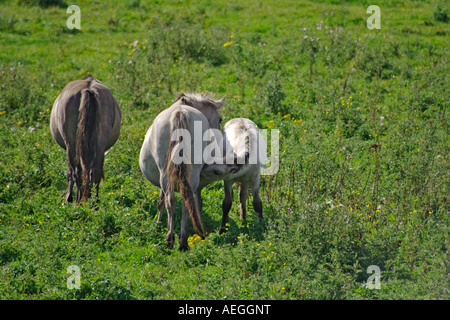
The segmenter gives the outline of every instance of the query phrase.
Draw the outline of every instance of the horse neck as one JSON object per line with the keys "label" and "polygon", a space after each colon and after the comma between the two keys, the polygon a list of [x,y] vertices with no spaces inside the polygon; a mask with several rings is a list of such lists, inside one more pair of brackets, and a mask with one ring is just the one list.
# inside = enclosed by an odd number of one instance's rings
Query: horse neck
{"label": "horse neck", "polygon": [[[209,125],[209,128],[220,130],[220,128],[214,128],[211,124],[211,118],[215,116],[215,113],[213,113],[218,111],[214,110],[213,109],[213,108],[208,106],[199,108],[199,107],[193,105],[186,105],[188,106],[193,108],[197,110],[202,113],[207,120]],[[187,106],[184,104],[183,104],[181,100],[177,100],[171,107],[176,107]]]}

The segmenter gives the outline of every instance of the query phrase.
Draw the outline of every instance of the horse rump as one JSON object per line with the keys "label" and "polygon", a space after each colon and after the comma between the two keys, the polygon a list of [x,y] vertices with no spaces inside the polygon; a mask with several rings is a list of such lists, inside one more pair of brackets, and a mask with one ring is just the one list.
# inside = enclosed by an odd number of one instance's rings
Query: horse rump
{"label": "horse rump", "polygon": [[78,123],[76,135],[76,157],[79,164],[78,168],[81,170],[81,190],[79,194],[77,194],[77,205],[84,201],[87,201],[90,196],[93,183],[99,183],[103,176],[103,161],[104,155],[102,152],[98,152],[97,133],[97,119],[98,103],[96,95],[91,89],[87,88],[81,92],[80,106],[78,118]]}

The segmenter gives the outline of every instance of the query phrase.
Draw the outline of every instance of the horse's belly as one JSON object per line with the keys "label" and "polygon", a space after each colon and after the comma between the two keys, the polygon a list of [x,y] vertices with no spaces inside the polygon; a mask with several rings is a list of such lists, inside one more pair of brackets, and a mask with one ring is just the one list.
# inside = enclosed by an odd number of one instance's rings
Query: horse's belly
{"label": "horse's belly", "polygon": [[146,138],[144,142],[140,152],[139,162],[140,168],[144,176],[154,185],[160,187],[160,172],[154,157],[153,156],[151,150],[149,150],[149,144]]}

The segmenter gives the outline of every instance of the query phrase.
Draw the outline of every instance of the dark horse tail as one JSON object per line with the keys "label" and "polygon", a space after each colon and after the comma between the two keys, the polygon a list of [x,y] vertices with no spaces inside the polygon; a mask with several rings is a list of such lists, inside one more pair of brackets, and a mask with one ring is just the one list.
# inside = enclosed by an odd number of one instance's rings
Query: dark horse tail
{"label": "dark horse tail", "polygon": [[77,204],[87,200],[90,196],[93,183],[99,183],[103,175],[103,165],[102,161],[99,161],[103,156],[102,152],[98,152],[97,133],[97,120],[98,102],[95,93],[91,90],[90,86],[81,92],[80,105],[78,119],[78,123],[76,135],[76,157],[80,169],[81,167],[81,180],[81,191],[79,195],[77,193]]}
{"label": "dark horse tail", "polygon": [[[198,208],[191,188],[187,176],[187,170],[186,165],[183,160],[178,164],[173,161],[172,155],[177,147],[181,142],[184,137],[180,137],[176,142],[171,139],[166,160],[166,170],[168,177],[168,191],[173,192],[175,184],[177,181],[182,199],[188,210],[195,231],[203,240],[205,237],[204,230]],[[174,114],[171,129],[171,134],[173,134],[174,130],[181,129],[188,129],[188,119],[185,113],[181,109]],[[186,152],[187,148],[183,148],[183,152]],[[190,141],[184,142],[190,144]]]}

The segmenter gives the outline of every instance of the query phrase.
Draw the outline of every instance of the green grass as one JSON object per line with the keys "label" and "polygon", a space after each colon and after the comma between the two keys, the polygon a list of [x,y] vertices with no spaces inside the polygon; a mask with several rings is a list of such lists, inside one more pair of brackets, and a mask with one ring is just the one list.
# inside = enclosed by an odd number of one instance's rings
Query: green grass
{"label": "green grass", "polygon": [[[81,31],[67,30],[66,5],[47,6],[48,1],[0,1],[0,299],[449,299],[450,245],[449,212],[449,42],[448,5],[443,1],[386,1],[381,4],[381,30],[366,29],[368,1],[252,1],[248,2],[206,1],[171,1],[77,2],[81,10]],[[235,117],[248,117],[264,129],[280,129],[280,170],[276,176],[265,176],[261,182],[265,223],[261,223],[250,209],[247,222],[240,222],[236,191],[228,233],[218,236],[221,218],[222,182],[214,183],[203,191],[203,220],[208,236],[203,242],[190,237],[191,251],[168,250],[165,244],[165,218],[160,226],[155,223],[158,189],[144,179],[137,163],[143,136],[156,115],[171,104],[176,92],[181,91],[209,91],[228,98],[222,113],[225,121]],[[63,204],[67,168],[64,151],[52,140],[48,126],[51,106],[65,84],[90,73],[107,85],[120,103],[123,115],[121,137],[105,161],[105,180],[101,185],[99,210]],[[365,271],[372,264],[381,268],[381,290],[370,290],[364,286],[370,274]],[[71,291],[67,286],[67,266],[76,265],[81,269],[81,289]],[[180,204],[178,200],[176,231],[180,229]]]}

